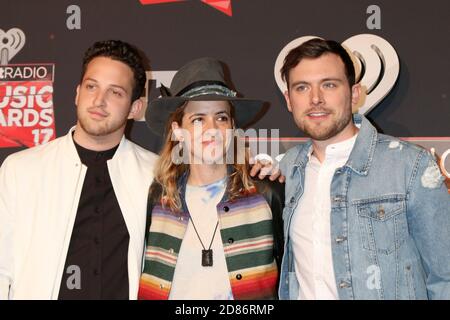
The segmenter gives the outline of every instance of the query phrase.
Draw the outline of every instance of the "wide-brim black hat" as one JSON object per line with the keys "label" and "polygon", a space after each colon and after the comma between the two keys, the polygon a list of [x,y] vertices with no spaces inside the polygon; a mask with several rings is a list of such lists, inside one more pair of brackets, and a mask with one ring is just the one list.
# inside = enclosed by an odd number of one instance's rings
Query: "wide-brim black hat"
{"label": "wide-brim black hat", "polygon": [[223,100],[231,102],[235,110],[234,118],[236,127],[243,128],[252,123],[258,115],[263,109],[265,102],[260,100],[238,97],[236,92],[231,90],[225,79],[223,65],[217,60],[213,58],[201,58],[192,61],[186,64],[178,70],[173,79],[169,90],[161,84],[161,90],[162,96],[149,102],[145,117],[146,123],[152,131],[159,135],[164,135],[165,129],[170,115],[187,101],[214,101]]}

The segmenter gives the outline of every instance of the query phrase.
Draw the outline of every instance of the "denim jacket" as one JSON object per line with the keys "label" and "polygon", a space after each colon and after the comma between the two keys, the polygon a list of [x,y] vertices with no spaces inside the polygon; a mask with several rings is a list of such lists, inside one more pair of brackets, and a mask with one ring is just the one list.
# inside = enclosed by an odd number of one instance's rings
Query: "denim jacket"
{"label": "denim jacket", "polygon": [[[354,114],[354,122],[361,125],[354,147],[346,164],[336,170],[332,179],[330,192],[331,200],[330,226],[333,264],[339,299],[450,299],[450,196],[444,184],[444,179],[434,158],[428,151],[418,146],[378,133],[365,117]],[[311,145],[311,141],[303,145],[298,145],[287,152],[280,165],[282,172],[286,177],[285,207],[283,213],[285,239],[284,256],[282,262],[279,293],[280,299],[297,299],[300,286],[295,274],[293,252],[289,231],[293,214],[303,192],[305,170]]]}

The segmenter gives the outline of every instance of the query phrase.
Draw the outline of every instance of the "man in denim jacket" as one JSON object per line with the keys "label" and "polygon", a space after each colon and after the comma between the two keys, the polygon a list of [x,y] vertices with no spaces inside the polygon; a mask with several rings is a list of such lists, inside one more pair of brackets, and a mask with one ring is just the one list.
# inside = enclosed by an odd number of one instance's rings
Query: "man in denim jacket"
{"label": "man in denim jacket", "polygon": [[285,94],[287,105],[298,127],[312,139],[307,143],[290,149],[283,158],[280,168],[286,177],[286,206],[283,213],[285,240],[285,254],[283,258],[279,293],[281,299],[450,299],[450,197],[435,159],[427,150],[386,135],[379,134],[366,118],[360,115],[352,115],[352,109],[358,102],[360,95],[360,85],[356,84],[353,63],[344,48],[336,42],[313,38],[294,49],[287,55],[281,71],[288,88]]}

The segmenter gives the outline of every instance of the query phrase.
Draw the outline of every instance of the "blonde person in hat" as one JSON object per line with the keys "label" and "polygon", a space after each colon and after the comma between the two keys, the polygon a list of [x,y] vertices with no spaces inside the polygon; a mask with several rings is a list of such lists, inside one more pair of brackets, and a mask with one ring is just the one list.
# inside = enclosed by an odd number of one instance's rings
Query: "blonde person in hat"
{"label": "blonde person in hat", "polygon": [[151,102],[147,111],[146,120],[150,128],[157,133],[165,136],[165,143],[155,170],[155,178],[149,193],[145,264],[139,287],[139,299],[237,299],[276,299],[279,274],[277,263],[282,254],[282,243],[281,214],[284,201],[282,192],[278,182],[253,180],[250,176],[247,152],[234,133],[236,128],[243,128],[262,111],[263,101],[239,98],[225,81],[222,64],[213,58],[202,58],[190,62],[181,68],[174,77],[170,90],[163,87],[164,96]]}

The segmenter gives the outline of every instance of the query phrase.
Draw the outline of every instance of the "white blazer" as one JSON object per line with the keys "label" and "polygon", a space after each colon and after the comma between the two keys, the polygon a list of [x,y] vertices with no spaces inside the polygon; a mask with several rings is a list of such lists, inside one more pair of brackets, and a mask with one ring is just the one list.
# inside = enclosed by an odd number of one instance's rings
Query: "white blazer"
{"label": "white blazer", "polygon": [[[44,145],[25,150],[11,155],[6,159],[0,169],[0,299],[57,299],[81,192],[87,169],[81,162],[72,139],[73,127],[68,134]],[[146,211],[148,189],[153,178],[153,168],[158,156],[140,147],[123,137],[113,158],[107,162],[112,184],[130,236],[128,252],[129,299],[136,299],[141,271],[145,233]]]}

